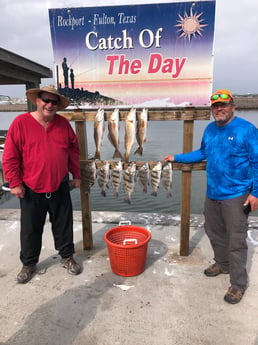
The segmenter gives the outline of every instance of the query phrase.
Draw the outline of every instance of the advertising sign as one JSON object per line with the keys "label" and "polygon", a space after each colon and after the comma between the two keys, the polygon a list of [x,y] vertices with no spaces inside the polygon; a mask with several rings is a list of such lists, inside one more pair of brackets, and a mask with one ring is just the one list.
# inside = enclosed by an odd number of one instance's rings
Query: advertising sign
{"label": "advertising sign", "polygon": [[215,1],[184,2],[152,4],[94,7],[49,9],[49,16],[54,58],[57,74],[57,81],[59,89],[86,107],[103,105],[108,106],[118,105],[123,106],[159,107],[163,106],[208,105],[212,87],[214,22],[215,18]]}

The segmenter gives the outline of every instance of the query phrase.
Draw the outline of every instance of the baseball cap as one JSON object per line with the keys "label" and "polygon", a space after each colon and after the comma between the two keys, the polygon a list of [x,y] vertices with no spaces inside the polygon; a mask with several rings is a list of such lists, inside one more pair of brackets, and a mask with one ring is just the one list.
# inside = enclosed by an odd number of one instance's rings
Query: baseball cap
{"label": "baseball cap", "polygon": [[229,90],[225,89],[219,89],[212,94],[211,99],[211,105],[212,105],[218,102],[224,103],[228,103],[233,102],[233,96],[231,92]]}

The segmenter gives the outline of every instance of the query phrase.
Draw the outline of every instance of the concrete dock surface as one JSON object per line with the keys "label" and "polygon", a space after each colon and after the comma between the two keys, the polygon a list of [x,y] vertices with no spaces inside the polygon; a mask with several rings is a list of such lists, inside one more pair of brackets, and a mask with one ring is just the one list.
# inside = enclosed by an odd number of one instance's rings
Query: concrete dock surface
{"label": "concrete dock surface", "polygon": [[[89,251],[83,251],[81,213],[74,211],[74,236],[76,248],[75,258],[83,267],[83,272],[77,276],[69,275],[65,269],[60,266],[60,258],[54,248],[50,224],[47,220],[44,233],[42,250],[36,274],[27,284],[17,284],[16,277],[21,268],[19,257],[19,210],[0,209],[0,277],[1,301],[0,344],[17,345],[205,345],[258,345],[258,250],[256,238],[258,219],[250,216],[250,230],[248,264],[249,286],[241,302],[235,306],[224,302],[223,298],[229,286],[229,276],[225,274],[212,278],[205,277],[203,270],[214,261],[212,251],[204,231],[202,216],[192,217],[190,232],[190,255],[186,257],[179,257],[180,218],[176,216],[159,224],[157,220],[160,216],[155,216],[156,221],[145,216],[138,218],[130,214],[113,214],[93,213],[93,238],[94,248]],[[131,223],[151,230],[152,238],[149,243],[145,270],[139,276],[125,277],[114,274],[111,270],[107,247],[103,239],[104,232],[118,225],[115,219],[135,220]]]}

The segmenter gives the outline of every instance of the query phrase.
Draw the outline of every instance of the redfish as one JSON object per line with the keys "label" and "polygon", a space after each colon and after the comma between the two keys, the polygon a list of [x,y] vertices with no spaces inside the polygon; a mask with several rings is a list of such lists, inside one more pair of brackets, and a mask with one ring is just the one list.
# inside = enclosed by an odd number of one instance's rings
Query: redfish
{"label": "redfish", "polygon": [[104,110],[103,108],[99,108],[96,115],[94,122],[94,137],[96,148],[94,159],[100,159],[100,149],[103,142],[103,137],[105,128],[104,115]]}
{"label": "redfish", "polygon": [[146,142],[147,138],[147,133],[148,115],[148,111],[145,107],[140,114],[138,118],[137,125],[136,134],[136,138],[139,146],[137,149],[134,153],[142,156],[143,152],[143,144]]}
{"label": "redfish", "polygon": [[119,150],[119,128],[120,130],[119,121],[119,109],[115,109],[111,115],[108,121],[108,129],[109,133],[108,134],[108,138],[111,144],[114,146],[115,150],[114,155],[113,153],[113,158],[122,158],[122,155],[120,151]]}
{"label": "redfish", "polygon": [[125,138],[124,142],[125,148],[125,153],[123,157],[123,160],[128,162],[131,149],[135,141],[136,127],[136,109],[134,108],[133,107],[127,115],[125,123]]}

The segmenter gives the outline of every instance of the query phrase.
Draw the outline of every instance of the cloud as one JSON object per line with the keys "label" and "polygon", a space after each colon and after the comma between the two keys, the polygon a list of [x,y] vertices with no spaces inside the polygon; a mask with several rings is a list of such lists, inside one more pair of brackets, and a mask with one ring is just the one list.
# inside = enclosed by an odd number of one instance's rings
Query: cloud
{"label": "cloud", "polygon": [[257,12],[258,8],[256,0],[237,1],[229,0],[225,1],[221,0],[217,0],[216,5],[215,35],[214,48],[214,84],[215,88],[225,87],[231,89],[233,93],[258,93],[258,87],[257,83],[258,75],[258,64],[257,60],[258,48],[258,36],[254,33],[258,23],[257,18]]}
{"label": "cloud", "polygon": [[[258,93],[258,65],[257,58],[258,54],[257,17],[257,0],[216,0],[216,7],[215,33],[214,50],[214,71],[213,88],[227,87],[234,93]],[[53,56],[48,13],[48,8],[77,7],[93,6],[92,0],[53,0],[49,1],[45,0],[38,1],[32,0],[1,0],[1,27],[0,34],[2,48],[9,50],[14,53],[18,54],[54,70]],[[97,0],[97,6],[110,5],[119,5],[128,4],[127,0]],[[6,89],[12,97],[24,95],[15,95],[13,89],[18,90],[24,94],[24,87],[11,86],[13,87],[0,86],[0,93],[3,94]],[[148,0],[136,1],[130,1],[130,4],[143,3],[158,3],[161,1],[156,0],[146,1]],[[54,82],[42,79],[42,84],[46,85]],[[173,2],[168,0],[163,2]]]}

